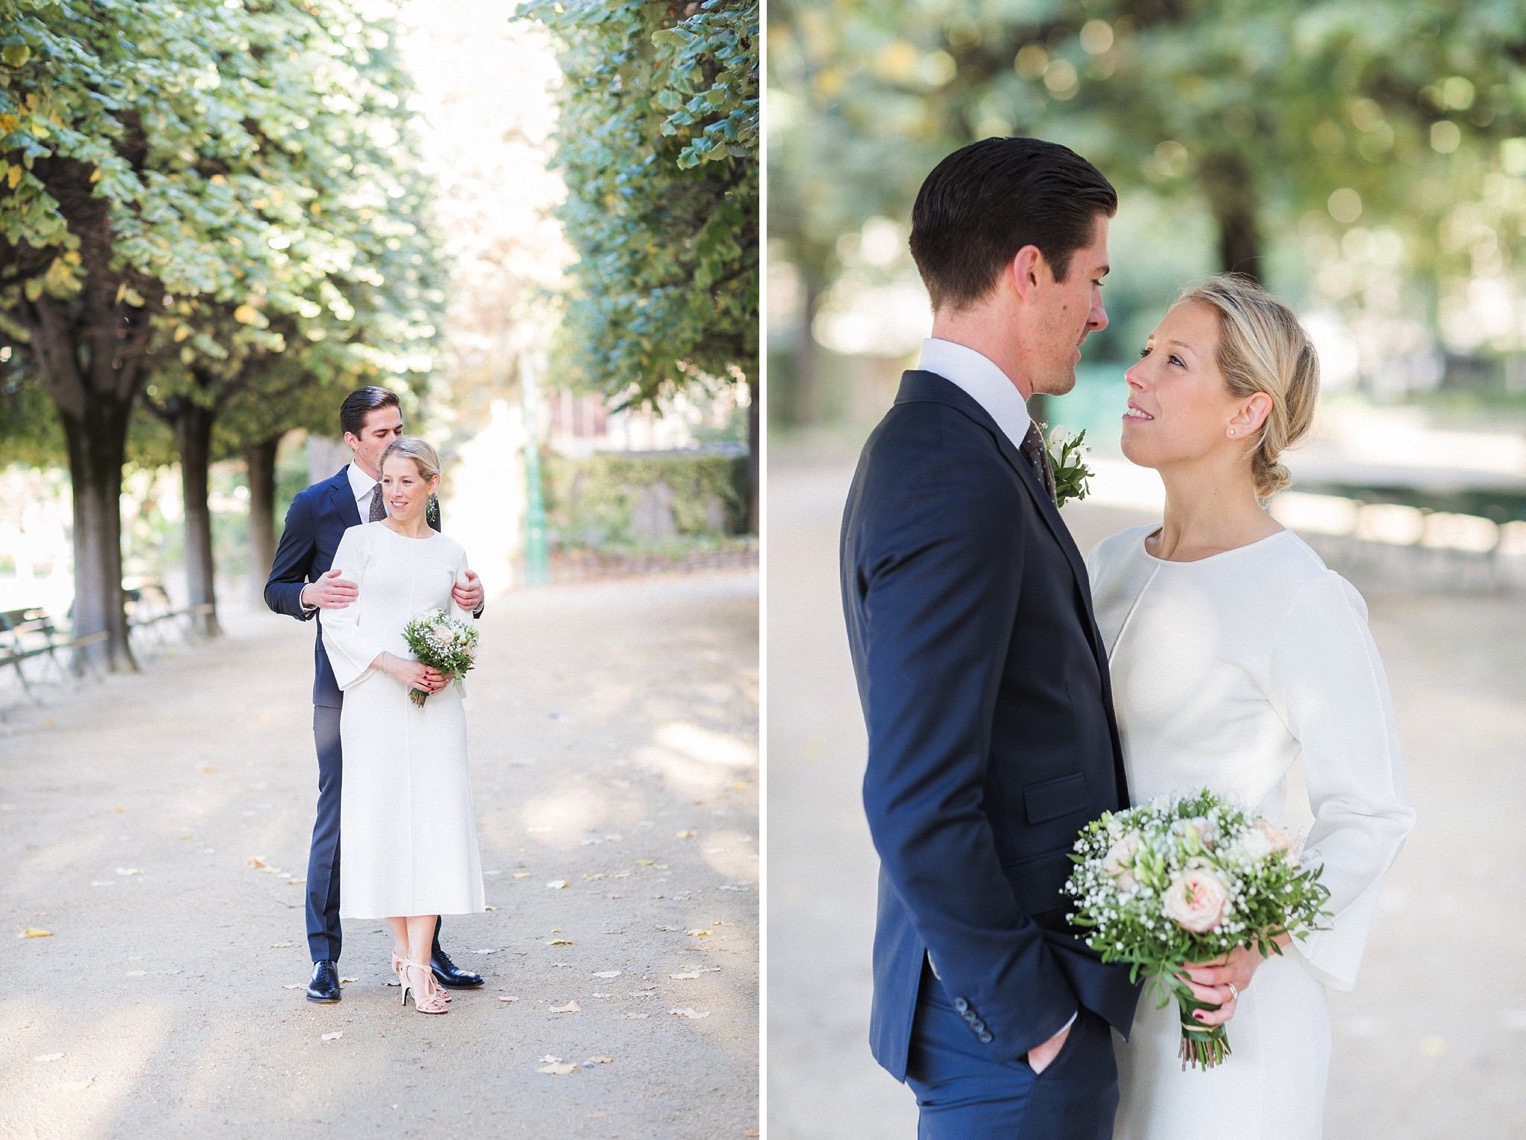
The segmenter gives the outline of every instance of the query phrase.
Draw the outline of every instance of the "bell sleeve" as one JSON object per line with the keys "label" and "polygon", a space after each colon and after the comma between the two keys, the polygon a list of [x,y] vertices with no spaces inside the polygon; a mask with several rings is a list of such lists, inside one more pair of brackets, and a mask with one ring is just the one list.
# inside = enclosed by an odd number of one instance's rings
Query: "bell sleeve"
{"label": "bell sleeve", "polygon": [[1294,942],[1292,947],[1317,979],[1334,989],[1350,990],[1354,985],[1384,875],[1394,861],[1414,823],[1415,814],[1406,801],[1396,723],[1385,673],[1367,624],[1367,609],[1358,592],[1336,573],[1326,571],[1299,592],[1277,636],[1272,655],[1272,701],[1300,748],[1313,822],[1302,858],[1305,865],[1323,867],[1321,882],[1330,890],[1328,928]]}
{"label": "bell sleeve", "polygon": [[320,619],[324,647],[340,690],[346,691],[362,683],[377,672],[371,665],[387,647],[383,640],[367,630],[365,623],[366,604],[364,582],[372,545],[358,525],[344,531],[332,563],[332,569],[340,569],[342,577],[355,583],[359,589],[357,600],[344,608],[320,610]]}

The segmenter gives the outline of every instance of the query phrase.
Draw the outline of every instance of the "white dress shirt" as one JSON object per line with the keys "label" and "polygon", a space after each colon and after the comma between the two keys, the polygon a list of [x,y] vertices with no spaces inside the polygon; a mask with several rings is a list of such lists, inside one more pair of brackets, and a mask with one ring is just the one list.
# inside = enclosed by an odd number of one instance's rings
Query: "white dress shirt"
{"label": "white dress shirt", "polygon": [[351,462],[347,469],[348,480],[353,494],[356,500],[361,522],[365,523],[369,520],[370,500],[374,490],[379,481],[364,473],[355,462]]}
{"label": "white dress shirt", "polygon": [[918,368],[944,377],[974,399],[995,421],[1014,446],[1020,449],[1032,420],[1020,391],[998,366],[978,351],[957,343],[930,337],[923,342]]}

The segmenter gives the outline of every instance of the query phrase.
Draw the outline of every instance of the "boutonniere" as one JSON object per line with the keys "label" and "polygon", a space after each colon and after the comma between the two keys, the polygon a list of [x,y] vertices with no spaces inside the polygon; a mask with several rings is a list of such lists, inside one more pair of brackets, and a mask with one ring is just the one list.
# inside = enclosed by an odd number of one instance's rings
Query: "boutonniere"
{"label": "boutonniere", "polygon": [[1046,425],[1040,425],[1047,442],[1046,451],[1054,477],[1057,505],[1062,506],[1070,499],[1083,500],[1089,492],[1088,481],[1095,473],[1081,458],[1085,433],[1084,429],[1073,437],[1067,437],[1060,428],[1051,433]]}

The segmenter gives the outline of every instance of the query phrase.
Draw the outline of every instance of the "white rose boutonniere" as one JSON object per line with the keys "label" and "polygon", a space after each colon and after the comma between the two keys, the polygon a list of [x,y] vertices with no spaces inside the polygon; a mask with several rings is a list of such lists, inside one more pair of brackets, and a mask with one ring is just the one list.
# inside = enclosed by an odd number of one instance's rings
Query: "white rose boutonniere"
{"label": "white rose boutonniere", "polygon": [[1062,506],[1070,499],[1083,500],[1089,492],[1088,480],[1096,473],[1084,461],[1081,456],[1085,434],[1084,429],[1073,437],[1067,437],[1061,429],[1056,429],[1051,433],[1046,424],[1041,427],[1047,441],[1046,449],[1055,482],[1057,506]]}

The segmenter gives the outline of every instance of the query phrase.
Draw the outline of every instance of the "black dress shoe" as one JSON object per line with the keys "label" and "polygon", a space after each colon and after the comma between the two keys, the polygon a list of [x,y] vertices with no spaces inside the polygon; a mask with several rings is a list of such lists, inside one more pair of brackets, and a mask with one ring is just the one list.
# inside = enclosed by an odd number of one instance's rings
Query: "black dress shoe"
{"label": "black dress shoe", "polygon": [[341,988],[336,963],[330,960],[325,960],[315,963],[311,981],[306,991],[306,1000],[319,1003],[337,1003],[342,999]]}
{"label": "black dress shoe", "polygon": [[459,969],[445,952],[437,946],[432,952],[430,964],[433,976],[441,985],[452,988],[475,988],[484,985],[484,978],[480,975]]}

